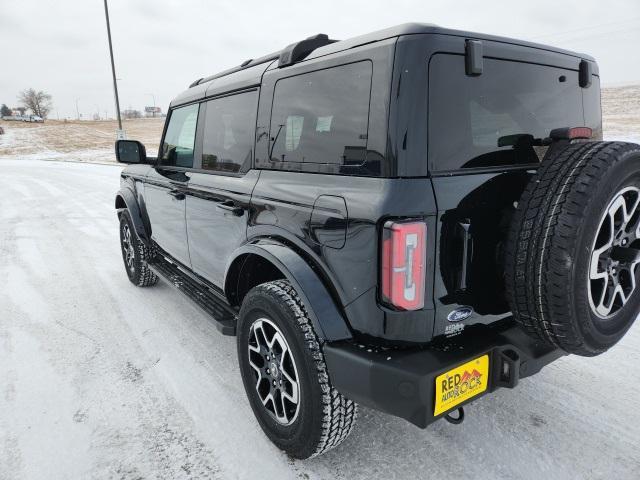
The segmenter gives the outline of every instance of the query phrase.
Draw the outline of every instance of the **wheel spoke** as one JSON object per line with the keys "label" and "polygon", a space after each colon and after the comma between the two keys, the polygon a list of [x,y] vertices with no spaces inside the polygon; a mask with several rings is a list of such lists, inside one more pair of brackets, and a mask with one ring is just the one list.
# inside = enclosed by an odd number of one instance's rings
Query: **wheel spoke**
{"label": "wheel spoke", "polygon": [[282,417],[284,421],[284,423],[289,423],[289,420],[287,412],[287,407],[285,404],[285,400],[284,396],[281,391],[280,400],[280,402],[283,414]]}
{"label": "wheel spoke", "polygon": [[632,202],[631,206],[629,207],[625,198],[624,203],[624,225],[625,231],[628,227],[629,221],[635,216],[640,205],[640,194],[638,194]]}
{"label": "wheel spoke", "polygon": [[261,398],[262,402],[264,406],[268,406],[267,405],[270,401],[275,411],[275,404],[273,398],[273,396],[271,392],[270,392],[263,398]]}
{"label": "wheel spoke", "polygon": [[[290,394],[285,390],[283,390],[283,394],[287,399],[293,403],[298,403],[298,392],[299,386],[296,378],[289,374],[286,369],[284,363],[284,355],[283,355],[280,362],[280,370],[282,375],[290,385],[292,393]],[[295,375],[295,371],[291,373]]]}
{"label": "wheel spoke", "polygon": [[276,332],[273,336],[271,340],[268,345],[273,350],[276,345],[280,348],[280,352],[284,355],[284,353],[288,351],[288,345],[284,339],[280,332]]}

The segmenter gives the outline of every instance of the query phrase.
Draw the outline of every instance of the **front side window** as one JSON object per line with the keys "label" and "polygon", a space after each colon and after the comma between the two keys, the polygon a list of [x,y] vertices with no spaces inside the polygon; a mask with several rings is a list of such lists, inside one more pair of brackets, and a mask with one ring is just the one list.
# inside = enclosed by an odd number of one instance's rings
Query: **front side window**
{"label": "front side window", "polygon": [[188,106],[177,108],[172,111],[166,131],[161,152],[161,165],[174,166],[189,168],[193,168],[195,137],[199,107],[198,103]]}
{"label": "front side window", "polygon": [[256,116],[258,97],[257,90],[220,98],[207,102],[204,129],[202,157],[202,169],[223,172],[237,173],[247,171],[251,166],[255,136]]}
{"label": "front side window", "polygon": [[275,88],[270,129],[270,158],[272,162],[286,162],[349,165],[359,165],[364,164],[366,153],[372,69],[371,61],[364,61],[282,79],[278,81]]}

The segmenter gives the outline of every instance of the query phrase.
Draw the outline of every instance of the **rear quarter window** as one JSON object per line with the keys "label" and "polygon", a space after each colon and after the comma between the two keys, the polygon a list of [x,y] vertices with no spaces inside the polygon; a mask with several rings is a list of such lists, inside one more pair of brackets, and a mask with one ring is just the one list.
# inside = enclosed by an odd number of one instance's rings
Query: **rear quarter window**
{"label": "rear quarter window", "polygon": [[270,126],[270,161],[274,167],[279,163],[291,166],[298,164],[315,164],[339,167],[362,165],[366,159],[372,68],[371,62],[363,61],[280,79],[275,86]]}
{"label": "rear quarter window", "polygon": [[[479,168],[538,163],[544,154],[545,148],[532,146],[525,135],[541,138],[547,137],[552,129],[584,125],[581,89],[578,84],[578,71],[512,61],[485,58],[483,74],[475,77],[465,75],[465,56],[448,54],[438,54],[431,58],[429,73],[429,128],[428,147],[430,170],[435,171],[445,171],[469,168]],[[510,142],[505,138],[516,135]]]}

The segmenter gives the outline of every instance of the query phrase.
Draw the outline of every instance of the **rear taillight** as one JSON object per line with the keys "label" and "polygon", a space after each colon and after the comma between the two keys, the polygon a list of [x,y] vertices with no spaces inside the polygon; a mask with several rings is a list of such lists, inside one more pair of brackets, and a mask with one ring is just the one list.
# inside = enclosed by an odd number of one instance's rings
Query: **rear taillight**
{"label": "rear taillight", "polygon": [[550,138],[554,140],[564,140],[585,139],[589,139],[592,137],[593,133],[592,129],[588,127],[572,127],[570,128],[560,128],[552,130],[550,134]]}
{"label": "rear taillight", "polygon": [[416,310],[424,308],[425,272],[426,236],[426,224],[422,222],[397,222],[389,221],[384,224],[382,246],[382,267],[381,290],[383,302],[402,310]]}

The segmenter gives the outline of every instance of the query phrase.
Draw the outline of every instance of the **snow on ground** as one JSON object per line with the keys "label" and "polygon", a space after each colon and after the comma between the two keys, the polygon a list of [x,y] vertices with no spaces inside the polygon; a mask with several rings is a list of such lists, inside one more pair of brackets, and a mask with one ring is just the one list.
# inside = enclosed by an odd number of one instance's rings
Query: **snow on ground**
{"label": "snow on ground", "polygon": [[[10,121],[0,121],[6,133],[0,136],[0,158],[39,159],[101,163],[115,163],[114,145],[117,123],[113,121],[63,121],[49,120],[44,123],[29,123]],[[123,126],[129,138],[140,140],[145,144],[150,155],[156,155],[164,121],[161,117],[124,120]]]}
{"label": "snow on ground", "polygon": [[120,166],[0,159],[0,446],[0,479],[194,479],[199,478],[278,479],[466,478],[489,479],[637,479],[640,471],[640,385],[637,373],[640,363],[640,324],[635,325],[619,345],[598,358],[565,357],[512,390],[501,390],[467,407],[467,420],[458,427],[440,421],[423,431],[401,420],[364,408],[352,436],[339,448],[322,457],[306,461],[292,461],[269,443],[254,419],[244,393],[237,366],[234,338],[220,336],[210,320],[183,296],[163,282],[150,289],[136,288],[128,281],[121,260],[113,198],[118,186]]}

